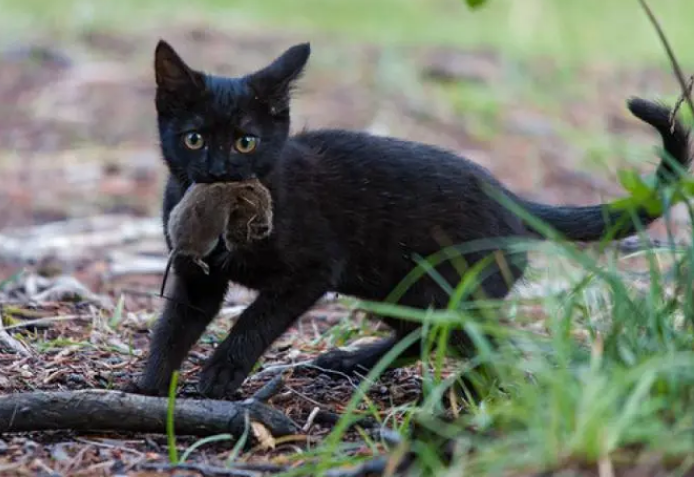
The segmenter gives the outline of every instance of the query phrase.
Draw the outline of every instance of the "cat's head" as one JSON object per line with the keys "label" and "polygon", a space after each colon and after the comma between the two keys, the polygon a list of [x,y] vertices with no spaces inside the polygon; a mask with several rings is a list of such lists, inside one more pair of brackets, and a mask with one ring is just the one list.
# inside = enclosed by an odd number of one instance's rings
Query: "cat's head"
{"label": "cat's head", "polygon": [[235,181],[264,176],[271,170],[282,150],[289,134],[290,119],[289,102],[292,88],[304,69],[310,54],[310,45],[306,43],[291,47],[264,68],[242,77],[224,77],[209,75],[188,66],[169,44],[161,40],[155,49],[156,105],[162,153],[171,172],[181,181],[205,183],[223,181]]}

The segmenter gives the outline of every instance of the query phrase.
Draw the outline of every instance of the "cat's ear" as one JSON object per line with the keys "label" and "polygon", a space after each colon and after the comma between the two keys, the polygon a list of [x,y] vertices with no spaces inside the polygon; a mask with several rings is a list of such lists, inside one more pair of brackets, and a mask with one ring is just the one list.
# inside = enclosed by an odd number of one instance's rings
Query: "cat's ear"
{"label": "cat's ear", "polygon": [[311,52],[309,43],[303,43],[292,46],[270,64],[264,68],[254,73],[249,76],[249,84],[259,99],[270,107],[271,114],[278,114],[287,108],[292,87],[302,74]]}
{"label": "cat's ear", "polygon": [[190,68],[167,42],[160,40],[157,45],[155,51],[155,59],[154,64],[156,83],[158,87],[167,91],[176,92],[184,90],[197,89],[202,87],[204,83],[202,74]]}

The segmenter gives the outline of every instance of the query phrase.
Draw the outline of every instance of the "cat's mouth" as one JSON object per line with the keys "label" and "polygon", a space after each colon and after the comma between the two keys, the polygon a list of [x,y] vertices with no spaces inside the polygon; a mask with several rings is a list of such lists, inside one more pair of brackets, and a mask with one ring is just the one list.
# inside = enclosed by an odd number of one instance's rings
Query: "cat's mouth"
{"label": "cat's mouth", "polygon": [[207,184],[225,182],[241,182],[258,178],[254,172],[243,172],[239,171],[237,172],[231,172],[219,175],[205,174],[197,174],[193,177],[191,177],[193,183],[202,183]]}

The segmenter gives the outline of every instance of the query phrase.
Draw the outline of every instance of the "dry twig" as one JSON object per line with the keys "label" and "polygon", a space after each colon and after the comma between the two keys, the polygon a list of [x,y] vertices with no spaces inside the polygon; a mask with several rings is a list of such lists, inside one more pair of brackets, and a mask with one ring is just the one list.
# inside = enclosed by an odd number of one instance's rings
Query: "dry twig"
{"label": "dry twig", "polygon": [[285,467],[268,464],[252,464],[236,465],[225,468],[200,464],[193,464],[183,463],[179,464],[157,463],[144,463],[136,467],[145,470],[150,470],[159,472],[177,470],[191,471],[196,472],[205,477],[211,476],[218,477],[257,477],[268,473],[275,474],[286,470]]}
{"label": "dry twig", "polygon": [[284,386],[284,382],[282,373],[273,378],[261,388],[251,397],[249,401],[267,402],[271,398],[277,394]]}

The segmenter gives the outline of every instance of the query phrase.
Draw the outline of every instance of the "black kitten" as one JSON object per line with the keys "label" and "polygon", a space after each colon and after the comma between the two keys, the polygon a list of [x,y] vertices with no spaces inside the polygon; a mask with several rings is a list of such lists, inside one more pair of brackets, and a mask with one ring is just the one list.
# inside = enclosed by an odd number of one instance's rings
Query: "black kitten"
{"label": "black kitten", "polygon": [[[414,256],[426,256],[442,249],[442,240],[455,244],[508,237],[539,237],[538,233],[488,194],[490,185],[574,241],[600,240],[622,214],[608,211],[605,204],[582,207],[558,207],[525,201],[503,187],[486,169],[462,157],[433,146],[345,130],[312,130],[289,137],[290,91],[302,72],[311,52],[308,43],[292,47],[266,67],[245,77],[225,78],[203,74],[188,67],[167,43],[160,41],[155,52],[156,104],[162,151],[170,172],[163,203],[165,225],[171,210],[193,182],[234,181],[257,177],[272,191],[275,226],[269,238],[229,253],[221,243],[206,260],[211,266],[210,276],[180,259],[174,265],[172,301],[167,303],[154,332],[148,363],[137,388],[142,393],[166,394],[170,377],[219,310],[230,280],[260,292],[204,366],[200,379],[200,391],[211,398],[227,396],[237,389],[266,349],[327,292],[333,291],[370,300],[384,300],[415,265]],[[393,337],[352,352],[332,351],[318,358],[317,366],[345,372],[372,367],[400,338],[417,328],[415,323],[382,317],[394,332]],[[629,101],[630,112],[659,131],[667,152],[686,169],[690,162],[688,134],[678,122],[671,131],[668,109],[639,99]],[[487,298],[503,299],[525,269],[525,258],[518,260],[497,244],[489,250],[463,254],[468,265],[474,265],[493,251],[504,260],[493,262],[480,286]],[[445,307],[450,297],[434,279],[424,277],[405,292],[399,302],[410,307]],[[474,352],[468,338],[460,331],[451,336],[453,347],[465,357]],[[460,281],[459,271],[448,262],[436,268],[440,276],[454,286]],[[662,183],[670,180],[673,170],[662,162],[657,172]],[[623,237],[636,232],[629,219],[616,236]],[[656,219],[641,210],[640,217],[644,226]],[[419,356],[418,344],[405,351],[409,357]]]}

